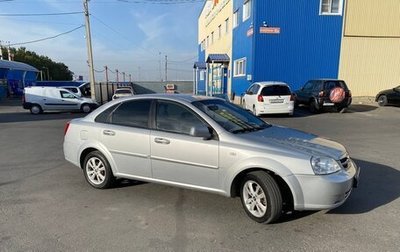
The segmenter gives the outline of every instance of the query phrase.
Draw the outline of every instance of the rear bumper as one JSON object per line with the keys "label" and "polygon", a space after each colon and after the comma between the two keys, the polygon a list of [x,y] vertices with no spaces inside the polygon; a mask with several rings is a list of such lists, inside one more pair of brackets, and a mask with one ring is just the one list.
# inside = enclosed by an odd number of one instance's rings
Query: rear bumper
{"label": "rear bumper", "polygon": [[259,110],[259,114],[293,114],[294,108],[294,103],[292,102],[288,104],[272,105],[266,105],[260,106]]}
{"label": "rear bumper", "polygon": [[23,102],[22,106],[23,106],[24,109],[31,109],[31,108],[33,104],[34,103],[27,102]]}
{"label": "rear bumper", "polygon": [[346,107],[350,106],[351,102],[352,102],[352,98],[351,97],[347,97],[340,103],[332,103],[332,101],[328,98],[327,98],[323,97],[325,98],[318,98],[318,104],[320,108],[325,107],[334,107],[332,106],[339,107]]}

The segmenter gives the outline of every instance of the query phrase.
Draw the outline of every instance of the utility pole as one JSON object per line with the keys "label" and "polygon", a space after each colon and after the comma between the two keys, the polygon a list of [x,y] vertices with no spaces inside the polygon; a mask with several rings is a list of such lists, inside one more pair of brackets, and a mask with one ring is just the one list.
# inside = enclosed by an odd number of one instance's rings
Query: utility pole
{"label": "utility pole", "polygon": [[118,87],[119,79],[119,73],[118,69],[114,70],[116,71],[116,79],[117,85]]}
{"label": "utility pole", "polygon": [[11,54],[10,42],[8,40],[8,48],[7,46],[8,54],[8,61],[12,61]]}
{"label": "utility pole", "polygon": [[161,82],[163,81],[162,78],[161,63],[161,52],[159,52],[159,78]]}
{"label": "utility pole", "polygon": [[130,73],[129,76],[129,82],[132,82],[132,78],[130,77],[132,77]]}
{"label": "utility pole", "polygon": [[3,60],[3,56],[1,55],[3,55],[2,46],[2,42],[0,39],[0,60]]}
{"label": "utility pole", "polygon": [[106,84],[108,85],[109,80],[108,77],[108,67],[106,66],[104,66],[105,70],[105,74]]}
{"label": "utility pole", "polygon": [[165,82],[167,82],[168,67],[168,58],[166,54],[165,56]]}
{"label": "utility pole", "polygon": [[141,69],[139,65],[138,67],[138,81],[140,81],[140,79],[141,77],[140,78],[141,74],[140,76]]}
{"label": "utility pole", "polygon": [[125,72],[122,72],[123,78],[123,82],[125,82]]}
{"label": "utility pole", "polygon": [[90,25],[89,16],[88,1],[90,0],[83,0],[84,10],[85,19],[86,37],[87,47],[88,57],[89,69],[90,83],[91,97],[94,101],[96,99],[95,92],[95,78],[94,74],[93,57],[91,39]]}

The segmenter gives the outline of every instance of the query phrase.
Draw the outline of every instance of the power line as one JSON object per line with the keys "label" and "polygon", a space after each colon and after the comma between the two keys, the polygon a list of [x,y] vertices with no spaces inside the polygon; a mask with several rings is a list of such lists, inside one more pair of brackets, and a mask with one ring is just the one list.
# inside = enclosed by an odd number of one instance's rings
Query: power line
{"label": "power line", "polygon": [[56,38],[60,36],[65,35],[72,32],[77,30],[83,27],[84,27],[84,25],[80,25],[80,26],[68,31],[58,34],[57,35],[44,38],[30,41],[17,43],[10,44],[10,46],[21,45],[33,43],[39,42],[47,40]]}
{"label": "power line", "polygon": [[31,13],[16,13],[12,14],[6,13],[0,13],[0,16],[54,16],[67,15],[80,14],[84,13],[81,11],[79,12],[72,12],[54,13],[35,13],[37,14]]}

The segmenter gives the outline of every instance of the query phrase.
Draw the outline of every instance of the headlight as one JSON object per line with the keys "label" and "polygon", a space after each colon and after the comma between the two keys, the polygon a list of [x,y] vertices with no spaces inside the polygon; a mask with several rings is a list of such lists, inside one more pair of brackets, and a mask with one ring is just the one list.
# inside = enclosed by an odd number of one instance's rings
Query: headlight
{"label": "headlight", "polygon": [[318,175],[325,175],[329,174],[334,173],[340,170],[341,168],[337,161],[331,158],[327,157],[312,157],[311,160],[311,165],[315,174]]}

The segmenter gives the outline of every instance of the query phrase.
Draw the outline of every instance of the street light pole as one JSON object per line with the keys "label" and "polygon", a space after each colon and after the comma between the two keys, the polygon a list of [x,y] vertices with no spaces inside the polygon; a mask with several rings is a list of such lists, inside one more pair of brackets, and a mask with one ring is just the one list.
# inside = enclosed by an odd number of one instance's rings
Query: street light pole
{"label": "street light pole", "polygon": [[91,97],[94,101],[96,97],[95,94],[95,78],[94,74],[93,57],[91,39],[90,25],[89,16],[88,4],[88,0],[83,0],[84,9],[85,21],[86,34],[87,50],[88,54],[89,72],[90,81]]}

